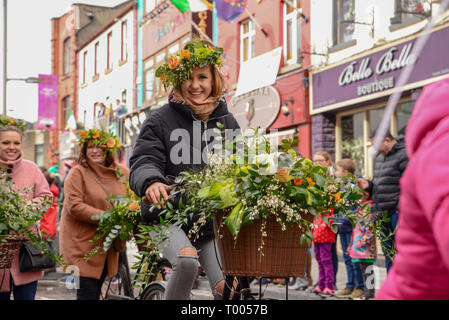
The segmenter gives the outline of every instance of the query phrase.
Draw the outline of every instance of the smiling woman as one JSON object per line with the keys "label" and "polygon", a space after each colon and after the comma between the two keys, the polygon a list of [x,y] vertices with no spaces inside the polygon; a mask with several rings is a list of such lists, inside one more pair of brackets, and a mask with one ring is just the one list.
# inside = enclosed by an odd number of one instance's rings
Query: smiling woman
{"label": "smiling woman", "polygon": [[[31,191],[24,193],[27,200],[40,203],[45,201],[45,197],[51,198],[52,196],[48,183],[38,166],[30,161],[23,159],[22,146],[22,136],[25,126],[23,120],[0,116],[0,170],[5,170],[8,179],[10,179],[19,190],[25,189]],[[36,271],[20,272],[18,254],[16,253],[10,269],[0,270],[0,279],[5,279],[0,282],[0,300],[9,300],[12,292],[14,296],[14,300],[34,300],[37,288],[37,280],[42,277],[43,271]]]}

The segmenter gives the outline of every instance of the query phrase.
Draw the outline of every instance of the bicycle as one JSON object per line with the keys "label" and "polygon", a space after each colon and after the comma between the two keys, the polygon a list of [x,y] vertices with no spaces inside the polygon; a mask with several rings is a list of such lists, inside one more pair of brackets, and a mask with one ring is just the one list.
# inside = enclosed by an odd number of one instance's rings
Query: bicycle
{"label": "bicycle", "polygon": [[[153,270],[149,270],[150,275],[147,281],[143,281],[143,283],[139,290],[139,294],[135,295],[131,279],[126,251],[124,251],[119,256],[119,263],[117,276],[112,279],[108,279],[103,283],[102,296],[104,300],[162,300],[164,297],[165,290],[168,277],[171,272],[172,267],[168,260],[164,259],[158,259],[154,265]],[[133,281],[135,282],[139,281],[138,277],[141,271],[139,268]]]}

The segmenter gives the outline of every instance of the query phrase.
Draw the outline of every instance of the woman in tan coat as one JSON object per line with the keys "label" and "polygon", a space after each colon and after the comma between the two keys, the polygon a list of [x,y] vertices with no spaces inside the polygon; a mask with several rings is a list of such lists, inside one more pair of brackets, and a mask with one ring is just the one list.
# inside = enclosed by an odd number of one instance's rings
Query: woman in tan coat
{"label": "woman in tan coat", "polygon": [[[60,225],[60,246],[62,255],[70,270],[75,270],[75,276],[79,271],[79,283],[77,283],[77,300],[96,300],[100,297],[101,287],[106,275],[111,278],[117,274],[119,252],[114,245],[105,253],[96,255],[86,261],[82,258],[94,248],[96,244],[89,242],[97,233],[98,220],[92,220],[91,217],[110,209],[111,205],[105,198],[111,194],[126,195],[126,184],[130,170],[114,161],[114,154],[119,144],[117,138],[104,131],[93,129],[88,131],[81,131],[79,138],[81,149],[78,164],[70,172],[65,183],[65,197]],[[117,173],[117,169],[124,175],[120,178]]]}

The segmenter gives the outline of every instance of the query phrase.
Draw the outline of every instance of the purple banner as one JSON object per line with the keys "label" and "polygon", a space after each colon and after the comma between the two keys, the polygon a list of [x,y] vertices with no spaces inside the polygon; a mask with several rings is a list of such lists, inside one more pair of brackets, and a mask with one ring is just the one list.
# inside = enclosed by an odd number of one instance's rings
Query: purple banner
{"label": "purple banner", "polygon": [[37,130],[58,130],[58,75],[51,75],[39,74],[39,78],[45,79],[44,81],[39,83],[38,87],[39,97]]}
{"label": "purple banner", "polygon": [[230,23],[234,22],[242,13],[246,9],[247,0],[216,0],[215,5],[218,18],[227,22]]}
{"label": "purple banner", "polygon": [[317,113],[369,100],[375,96],[382,96],[382,92],[394,88],[404,67],[409,64],[414,64],[413,72],[409,79],[407,84],[416,84],[416,87],[423,86],[419,82],[440,77],[449,76],[449,60],[447,56],[449,52],[449,28],[445,28],[432,33],[426,46],[419,57],[414,57],[411,53],[416,39],[411,40],[388,48],[358,59],[337,66],[312,75],[313,91],[312,95],[313,99],[311,113]]}

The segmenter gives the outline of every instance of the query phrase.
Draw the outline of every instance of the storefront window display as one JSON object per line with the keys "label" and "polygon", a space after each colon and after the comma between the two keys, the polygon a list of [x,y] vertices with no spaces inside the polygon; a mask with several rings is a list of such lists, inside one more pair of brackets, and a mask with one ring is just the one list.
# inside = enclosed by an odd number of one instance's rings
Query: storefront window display
{"label": "storefront window display", "polygon": [[[382,119],[385,109],[385,104],[375,106],[337,114],[336,141],[336,159],[337,161],[343,158],[352,158],[356,163],[356,173],[368,178],[372,178],[373,174],[373,160],[368,156],[368,151],[371,146],[370,134],[375,133]],[[413,102],[409,100],[404,100],[399,103],[393,116],[390,122],[390,129],[393,136],[397,136],[404,135],[406,126],[413,110]]]}

